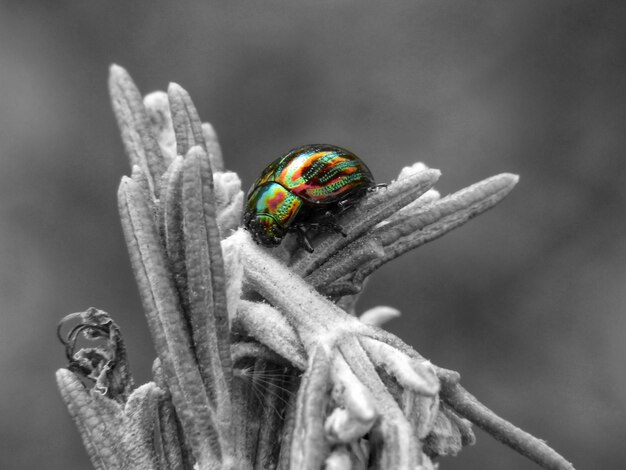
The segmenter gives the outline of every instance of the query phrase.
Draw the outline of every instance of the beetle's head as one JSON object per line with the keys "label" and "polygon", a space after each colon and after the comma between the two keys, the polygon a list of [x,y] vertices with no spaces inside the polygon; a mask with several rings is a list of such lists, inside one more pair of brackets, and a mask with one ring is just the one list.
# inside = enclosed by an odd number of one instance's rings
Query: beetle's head
{"label": "beetle's head", "polygon": [[280,244],[298,212],[302,201],[278,183],[271,182],[254,188],[249,194],[243,221],[245,226],[252,234],[256,242],[266,246],[275,246]]}
{"label": "beetle's head", "polygon": [[279,245],[286,234],[286,230],[269,214],[258,214],[251,213],[246,217],[245,226],[250,232],[257,243],[267,246],[275,246]]}

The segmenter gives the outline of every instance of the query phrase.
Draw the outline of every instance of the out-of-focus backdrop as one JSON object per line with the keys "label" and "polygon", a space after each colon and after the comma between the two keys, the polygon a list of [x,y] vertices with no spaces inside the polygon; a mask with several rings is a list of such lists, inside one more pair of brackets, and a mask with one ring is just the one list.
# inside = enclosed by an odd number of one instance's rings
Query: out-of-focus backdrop
{"label": "out-of-focus backdrop", "polygon": [[[246,189],[268,161],[303,143],[326,142],[348,147],[364,159],[380,182],[392,180],[402,167],[421,160],[444,173],[437,187],[444,195],[498,172],[520,173],[519,185],[501,205],[456,231],[384,267],[368,285],[359,309],[387,303],[404,314],[387,327],[437,364],[460,371],[466,387],[504,417],[546,440],[579,468],[622,469],[626,458],[626,223],[626,41],[626,3],[618,1],[349,1],[147,1],[123,2],[3,0],[0,9],[0,469],[78,469],[90,466],[78,435],[55,388],[54,371],[66,362],[54,330],[61,316],[93,305],[111,313],[122,327],[137,383],[148,381],[153,355],[117,217],[116,190],[121,175],[129,173],[105,86],[110,63],[126,66],[144,93],[165,87],[172,80],[189,90],[203,118],[216,126],[228,167],[241,175]],[[441,468],[534,469],[534,465],[477,430],[477,445],[441,462]]]}

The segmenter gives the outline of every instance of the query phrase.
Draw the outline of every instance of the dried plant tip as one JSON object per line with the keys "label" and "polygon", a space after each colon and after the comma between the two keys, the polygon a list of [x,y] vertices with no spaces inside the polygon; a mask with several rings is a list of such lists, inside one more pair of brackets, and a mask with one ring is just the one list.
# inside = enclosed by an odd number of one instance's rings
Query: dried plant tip
{"label": "dried plant tip", "polygon": [[[126,401],[133,388],[133,381],[131,376],[125,347],[119,327],[106,312],[92,307],[83,312],[79,312],[68,315],[62,319],[57,329],[57,335],[66,348],[66,355],[69,362],[68,369],[92,381],[94,391],[122,403]],[[89,348],[82,348],[76,352],[77,344],[81,338],[88,341],[99,342],[100,346]],[[60,331],[67,323],[79,321],[64,337]]]}
{"label": "dried plant tip", "polygon": [[158,182],[166,167],[159,145],[152,133],[150,121],[143,103],[142,96],[126,70],[117,65],[112,65],[110,69],[109,82],[109,89],[113,108],[120,129],[123,142],[131,165],[138,165],[148,175],[151,191],[157,198],[159,189],[155,182]]}
{"label": "dried plant tip", "polygon": [[389,306],[376,306],[366,311],[359,316],[360,321],[367,324],[379,327],[391,320],[397,318],[399,318],[401,314],[399,310]]}

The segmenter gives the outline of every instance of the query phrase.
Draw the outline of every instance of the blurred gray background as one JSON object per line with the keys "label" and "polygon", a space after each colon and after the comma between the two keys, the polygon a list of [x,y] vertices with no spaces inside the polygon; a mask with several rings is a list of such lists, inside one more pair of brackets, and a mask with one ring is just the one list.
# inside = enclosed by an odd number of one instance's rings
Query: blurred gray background
{"label": "blurred gray background", "polygon": [[[522,175],[518,187],[501,205],[458,230],[390,264],[376,274],[360,304],[360,310],[384,303],[400,309],[404,316],[387,326],[435,363],[461,372],[465,386],[498,413],[547,441],[579,468],[624,469],[625,447],[626,264],[625,211],[626,141],[626,3],[618,1],[347,1],[146,1],[2,1],[0,8],[0,469],[76,469],[90,466],[77,433],[56,391],[53,372],[66,362],[54,331],[61,316],[93,305],[111,313],[122,327],[138,383],[148,381],[153,354],[126,253],[116,209],[116,190],[120,177],[129,172],[107,94],[107,68],[112,61],[126,67],[144,92],[165,88],[173,80],[189,90],[204,120],[214,123],[229,167],[241,175],[246,189],[266,164],[297,144],[327,142],[347,147],[363,158],[381,183],[393,179],[402,166],[421,160],[444,173],[437,187],[443,195],[505,170]],[[532,469],[536,466],[477,430],[477,445],[442,461],[442,469]]]}

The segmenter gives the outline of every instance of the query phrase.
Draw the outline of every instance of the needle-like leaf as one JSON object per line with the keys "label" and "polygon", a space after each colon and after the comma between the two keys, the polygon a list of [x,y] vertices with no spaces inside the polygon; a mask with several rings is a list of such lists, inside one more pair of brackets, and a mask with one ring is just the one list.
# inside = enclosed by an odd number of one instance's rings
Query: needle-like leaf
{"label": "needle-like leaf", "polygon": [[293,258],[292,269],[297,273],[304,277],[310,274],[325,262],[342,248],[406,205],[417,198],[433,186],[440,176],[440,171],[428,169],[392,183],[386,187],[380,188],[360,202],[338,219],[338,223],[342,226],[348,237],[328,236],[316,247],[314,253],[306,253],[302,251]]}
{"label": "needle-like leaf", "polygon": [[221,458],[221,452],[210,400],[207,396],[194,354],[189,332],[184,328],[185,322],[165,256],[149,207],[140,188],[131,180],[126,178],[122,180],[119,192],[119,201],[120,213],[132,264],[155,347],[159,356],[172,398],[185,433],[200,468],[208,468]]}
{"label": "needle-like leaf", "polygon": [[192,147],[199,146],[206,150],[206,146],[201,122],[196,109],[188,93],[179,85],[175,83],[170,83],[168,90],[168,94],[173,125],[176,141],[178,155],[186,155]]}
{"label": "needle-like leaf", "polygon": [[189,305],[189,316],[197,360],[211,401],[219,419],[218,425],[223,438],[223,445],[229,445],[231,441],[227,437],[230,433],[230,384],[232,380],[232,368],[230,356],[230,344],[224,268],[211,184],[207,181],[212,178],[207,155],[200,147],[193,147],[187,154],[183,163],[182,204],[187,286],[187,294]]}
{"label": "needle-like leaf", "polygon": [[143,99],[132,79],[125,69],[117,65],[112,65],[110,69],[109,86],[113,109],[121,132],[122,138],[131,166],[136,165],[140,167],[148,177],[151,191],[158,197],[158,182],[165,169],[165,162],[160,148],[151,130],[150,120],[143,103]]}
{"label": "needle-like leaf", "polygon": [[297,416],[290,446],[290,469],[315,470],[320,468],[329,451],[329,443],[325,437],[324,424],[324,415],[330,396],[330,360],[328,352],[323,346],[319,346],[312,353],[309,359],[309,364],[301,383],[297,401]]}

